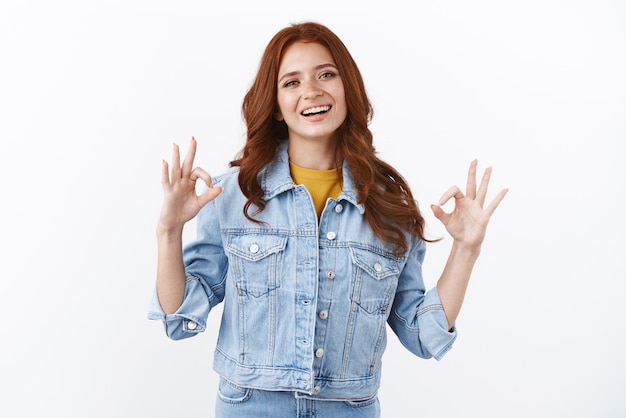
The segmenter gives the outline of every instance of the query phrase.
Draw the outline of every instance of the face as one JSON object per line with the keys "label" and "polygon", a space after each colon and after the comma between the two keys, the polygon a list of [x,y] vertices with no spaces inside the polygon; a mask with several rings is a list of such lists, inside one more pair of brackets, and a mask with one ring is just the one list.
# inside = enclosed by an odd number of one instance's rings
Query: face
{"label": "face", "polygon": [[334,134],[344,121],[347,115],[344,87],[335,63],[329,51],[322,45],[315,43],[304,43],[298,42],[287,48],[281,62],[278,75],[278,87],[277,100],[279,113],[276,118],[283,121],[287,124],[290,141],[312,140],[330,142]]}

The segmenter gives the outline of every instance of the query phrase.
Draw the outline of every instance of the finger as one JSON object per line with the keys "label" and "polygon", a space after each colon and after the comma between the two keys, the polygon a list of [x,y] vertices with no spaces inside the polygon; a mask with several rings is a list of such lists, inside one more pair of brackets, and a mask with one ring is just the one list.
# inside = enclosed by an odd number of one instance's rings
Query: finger
{"label": "finger", "polygon": [[438,203],[439,207],[445,204],[449,199],[453,198],[457,199],[461,199],[465,197],[461,191],[457,186],[452,186],[443,194]]}
{"label": "finger", "polygon": [[161,178],[161,182],[164,189],[164,190],[168,190],[170,185],[169,170],[167,161],[163,160],[162,163]]}
{"label": "finger", "polygon": [[175,181],[176,179],[180,179],[181,175],[180,164],[180,154],[178,145],[175,142],[173,145],[172,157],[171,170],[171,181]]}
{"label": "finger", "polygon": [[508,189],[502,189],[485,210],[485,213],[490,217],[503,199],[508,192]]}
{"label": "finger", "polygon": [[189,176],[190,180],[195,181],[199,180],[197,179],[202,179],[207,186],[207,187],[212,188],[213,186],[212,178],[209,173],[200,167],[195,167],[191,172]]}
{"label": "finger", "polygon": [[194,137],[192,137],[189,148],[186,155],[182,165],[182,174],[181,172],[182,177],[187,177],[191,173],[193,166],[193,162],[195,157],[196,149],[196,142]]}
{"label": "finger", "polygon": [[492,167],[488,167],[485,171],[481,180],[481,182],[478,190],[477,199],[481,207],[484,205],[485,200],[492,171]]}
{"label": "finger", "polygon": [[466,187],[466,196],[471,199],[476,199],[476,175],[477,159],[474,159],[470,164],[468,172],[467,182]]}

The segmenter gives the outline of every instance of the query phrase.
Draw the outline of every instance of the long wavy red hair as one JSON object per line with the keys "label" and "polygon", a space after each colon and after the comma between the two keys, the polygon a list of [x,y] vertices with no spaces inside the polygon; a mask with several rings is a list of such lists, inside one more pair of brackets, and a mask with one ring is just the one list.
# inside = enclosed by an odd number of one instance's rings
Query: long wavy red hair
{"label": "long wavy red hair", "polygon": [[[424,221],[406,181],[392,166],[378,158],[373,143],[373,136],[368,126],[373,116],[373,109],[367,95],[360,71],[344,43],[329,29],[323,25],[312,22],[305,22],[289,26],[281,30],[271,39],[262,56],[256,77],[243,100],[242,114],[247,127],[247,140],[237,158],[230,162],[230,166],[239,166],[239,186],[248,200],[244,208],[244,215],[255,222],[253,215],[264,209],[263,192],[258,180],[258,174],[275,156],[279,143],[289,137],[285,122],[276,120],[278,71],[284,51],[295,42],[312,42],[320,44],[329,50],[335,62],[345,90],[347,109],[347,116],[338,133],[337,153],[349,164],[357,189],[359,202],[365,206],[365,217],[376,235],[393,246],[395,256],[402,256],[408,247],[403,230],[428,242],[424,235]],[[254,205],[255,211],[250,215],[250,210]]]}

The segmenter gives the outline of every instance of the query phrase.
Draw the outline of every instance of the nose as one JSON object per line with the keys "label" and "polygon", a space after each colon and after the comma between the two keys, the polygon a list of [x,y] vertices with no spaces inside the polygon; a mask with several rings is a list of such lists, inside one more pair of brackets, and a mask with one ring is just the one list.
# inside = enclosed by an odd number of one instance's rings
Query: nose
{"label": "nose", "polygon": [[323,95],[323,90],[319,88],[319,87],[315,81],[308,81],[305,86],[304,97],[307,98],[313,98],[318,97]]}

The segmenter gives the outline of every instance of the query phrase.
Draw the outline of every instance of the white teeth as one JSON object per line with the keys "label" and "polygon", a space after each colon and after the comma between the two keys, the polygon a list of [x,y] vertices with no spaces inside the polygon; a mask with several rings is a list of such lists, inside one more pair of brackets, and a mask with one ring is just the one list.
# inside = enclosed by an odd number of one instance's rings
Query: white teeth
{"label": "white teeth", "polygon": [[315,107],[307,109],[302,112],[303,115],[307,115],[312,114],[324,112],[328,111],[330,108],[330,106],[317,106],[319,107]]}

